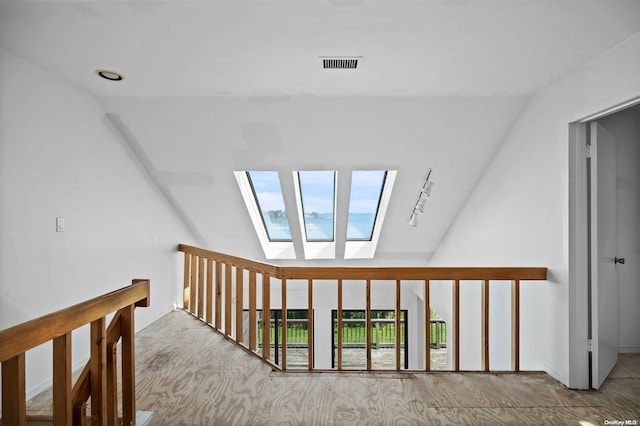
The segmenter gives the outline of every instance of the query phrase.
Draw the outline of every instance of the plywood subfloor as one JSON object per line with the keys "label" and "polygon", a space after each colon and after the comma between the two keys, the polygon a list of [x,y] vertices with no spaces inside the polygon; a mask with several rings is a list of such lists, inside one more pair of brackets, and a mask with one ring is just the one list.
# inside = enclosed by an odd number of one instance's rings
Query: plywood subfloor
{"label": "plywood subfloor", "polygon": [[[137,335],[137,410],[154,411],[150,424],[165,425],[195,425],[228,424],[251,425],[310,424],[349,425],[362,424],[404,424],[553,425],[584,424],[602,425],[607,420],[640,420],[640,355],[621,355],[619,364],[600,391],[571,391],[543,373],[502,374],[464,373],[401,374],[397,373],[276,373],[260,360],[235,347],[202,323],[183,311],[176,311],[159,320]],[[44,393],[29,404],[29,410],[41,412],[48,401]]]}

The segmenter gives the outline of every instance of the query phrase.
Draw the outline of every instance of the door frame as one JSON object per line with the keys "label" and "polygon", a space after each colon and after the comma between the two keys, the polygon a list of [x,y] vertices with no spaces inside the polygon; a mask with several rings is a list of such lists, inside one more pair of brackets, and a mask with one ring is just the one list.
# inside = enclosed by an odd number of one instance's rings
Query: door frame
{"label": "door frame", "polygon": [[568,258],[569,286],[569,370],[567,386],[573,389],[589,389],[591,372],[590,367],[590,351],[588,344],[591,337],[590,310],[591,301],[590,288],[591,272],[589,266],[590,261],[589,234],[590,219],[589,214],[589,177],[587,153],[587,146],[589,142],[589,123],[603,117],[640,104],[640,95],[619,103],[593,111],[588,111],[569,121],[569,159],[568,200],[569,204],[568,227],[569,254]]}

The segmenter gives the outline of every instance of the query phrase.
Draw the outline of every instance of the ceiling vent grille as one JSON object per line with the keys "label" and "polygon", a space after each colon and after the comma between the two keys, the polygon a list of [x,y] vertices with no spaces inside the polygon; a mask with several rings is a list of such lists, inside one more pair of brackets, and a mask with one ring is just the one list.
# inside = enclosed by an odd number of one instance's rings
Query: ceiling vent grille
{"label": "ceiling vent grille", "polygon": [[350,58],[338,57],[334,57],[330,58],[322,58],[323,62],[323,69],[356,69],[358,64],[358,58],[348,57]]}

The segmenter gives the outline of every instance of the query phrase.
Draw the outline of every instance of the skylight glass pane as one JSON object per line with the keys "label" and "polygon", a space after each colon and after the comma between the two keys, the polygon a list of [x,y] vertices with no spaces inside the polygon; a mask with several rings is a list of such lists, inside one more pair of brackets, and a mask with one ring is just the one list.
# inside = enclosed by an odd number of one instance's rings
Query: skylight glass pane
{"label": "skylight glass pane", "polygon": [[274,242],[281,241],[292,241],[292,239],[287,216],[278,174],[276,171],[249,171],[247,173],[266,232],[270,241]]}
{"label": "skylight glass pane", "polygon": [[300,171],[298,173],[306,235],[307,242],[325,242],[334,240],[335,171]]}
{"label": "skylight glass pane", "polygon": [[347,232],[347,240],[356,241],[370,241],[372,236],[387,172],[383,171],[352,171],[352,177]]}

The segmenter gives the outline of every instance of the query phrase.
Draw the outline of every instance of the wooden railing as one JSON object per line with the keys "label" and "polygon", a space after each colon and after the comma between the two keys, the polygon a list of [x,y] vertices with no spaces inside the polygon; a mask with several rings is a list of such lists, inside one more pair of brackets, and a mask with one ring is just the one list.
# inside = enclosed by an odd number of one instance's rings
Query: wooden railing
{"label": "wooden railing", "polygon": [[[342,370],[343,344],[343,280],[360,280],[365,282],[365,330],[371,330],[371,282],[379,280],[395,282],[395,329],[400,331],[401,294],[403,281],[422,282],[422,298],[426,307],[424,317],[424,330],[430,330],[430,287],[433,281],[452,281],[452,297],[453,329],[448,331],[453,343],[452,363],[453,371],[460,371],[460,281],[477,281],[481,286],[481,291],[482,371],[490,371],[489,356],[489,286],[492,281],[511,281],[511,371],[520,371],[520,281],[547,280],[547,268],[539,267],[453,268],[433,267],[281,267],[180,244],[178,250],[184,253],[183,308],[224,334],[227,338],[272,364],[275,369],[287,370],[287,333],[282,333],[282,351],[280,365],[275,365],[270,358],[270,343],[269,321],[258,321],[256,294],[257,276],[262,275],[262,301],[261,310],[263,317],[270,318],[272,278],[281,281],[282,330],[287,329],[287,280],[305,280],[307,285],[308,335],[313,336],[313,293],[314,280],[331,280],[337,282],[337,371]],[[430,332],[424,332],[424,371],[431,371],[431,352]],[[395,364],[397,372],[401,370],[400,332],[395,335]],[[371,343],[371,333],[366,333],[366,370],[372,370]],[[308,369],[313,370],[313,338],[308,337]],[[245,343],[243,309],[248,304],[248,344]],[[260,322],[263,328],[261,335],[261,354],[257,352],[257,324]],[[248,296],[244,296],[244,278],[248,275]]]}
{"label": "wooden railing", "polygon": [[[149,307],[149,280],[133,280],[132,285],[19,325],[0,331],[0,361],[2,365],[2,425],[26,425],[25,352],[48,341],[53,341],[53,425],[86,425],[86,402],[91,397],[91,425],[118,424],[116,344],[122,338],[122,425],[135,424],[134,329],[134,307]],[[72,388],[71,353],[71,331],[90,323],[90,359]],[[106,328],[106,315],[116,312],[110,324]]]}

